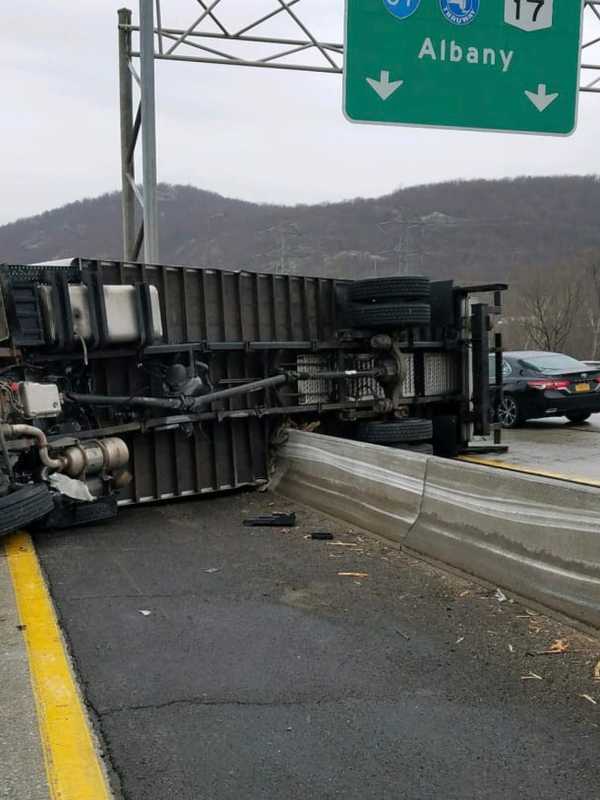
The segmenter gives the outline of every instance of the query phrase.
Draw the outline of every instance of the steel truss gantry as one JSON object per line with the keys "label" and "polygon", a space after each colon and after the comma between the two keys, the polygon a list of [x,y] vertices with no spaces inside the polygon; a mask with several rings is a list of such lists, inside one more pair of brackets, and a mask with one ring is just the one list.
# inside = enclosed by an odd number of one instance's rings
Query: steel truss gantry
{"label": "steel truss gantry", "polygon": [[[252,14],[241,24],[232,24],[226,15],[234,5],[239,13],[248,0],[190,0],[190,24],[184,27],[168,25],[164,16],[169,0],[139,0],[139,25],[133,24],[131,10],[119,10],[119,50],[123,241],[124,260],[138,261],[143,251],[143,262],[159,263],[159,226],[157,188],[157,160],[155,82],[155,65],[157,61],[172,61],[312,72],[339,75],[343,73],[344,44],[323,40],[301,16],[298,7],[301,1],[306,8],[306,0],[269,0],[273,8],[260,15]],[[584,0],[584,38],[582,46],[581,92],[600,93],[600,0]],[[142,187],[136,183],[135,170],[136,148],[142,142]],[[136,203],[141,207],[141,225],[137,225]],[[139,98],[134,114],[134,84]],[[341,6],[344,0],[334,0]]]}

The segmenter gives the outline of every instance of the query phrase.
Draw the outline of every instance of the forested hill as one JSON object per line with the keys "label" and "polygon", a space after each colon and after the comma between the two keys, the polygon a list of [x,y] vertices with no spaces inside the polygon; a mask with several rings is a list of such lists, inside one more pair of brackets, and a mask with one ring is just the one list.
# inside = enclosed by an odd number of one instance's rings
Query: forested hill
{"label": "forested hill", "polygon": [[[161,261],[168,263],[352,277],[360,275],[419,272],[436,277],[452,276],[467,279],[502,279],[531,265],[565,263],[583,250],[600,248],[600,181],[594,177],[548,177],[493,181],[464,181],[411,187],[380,198],[307,206],[285,207],[234,200],[188,186],[160,186]],[[121,251],[120,196],[116,193],[78,202],[0,227],[0,261],[28,263],[76,255],[119,258]]]}

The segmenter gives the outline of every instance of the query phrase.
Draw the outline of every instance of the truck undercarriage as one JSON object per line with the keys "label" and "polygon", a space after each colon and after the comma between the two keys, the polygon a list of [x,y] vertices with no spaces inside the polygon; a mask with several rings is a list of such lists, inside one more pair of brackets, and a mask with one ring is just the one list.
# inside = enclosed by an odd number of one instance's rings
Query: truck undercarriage
{"label": "truck undercarriage", "polygon": [[[286,426],[313,426],[322,432],[400,447],[427,447],[442,455],[454,455],[476,434],[489,434],[491,417],[488,365],[489,333],[492,318],[500,312],[502,285],[467,287],[410,276],[351,282],[308,277],[75,259],[58,265],[0,265],[0,534],[34,522],[52,529],[111,517],[120,506],[209,493],[269,482],[273,449]],[[495,347],[500,358],[501,342],[496,336]]]}

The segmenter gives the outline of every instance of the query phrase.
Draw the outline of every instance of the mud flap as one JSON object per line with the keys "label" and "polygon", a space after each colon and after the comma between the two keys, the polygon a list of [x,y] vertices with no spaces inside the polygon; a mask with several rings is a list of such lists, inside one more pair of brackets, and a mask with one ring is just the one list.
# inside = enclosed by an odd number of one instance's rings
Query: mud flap
{"label": "mud flap", "polygon": [[33,526],[36,531],[43,531],[58,530],[86,525],[115,518],[118,512],[116,497],[106,497],[100,498],[92,503],[81,503],[61,495],[55,495],[55,507],[53,511]]}

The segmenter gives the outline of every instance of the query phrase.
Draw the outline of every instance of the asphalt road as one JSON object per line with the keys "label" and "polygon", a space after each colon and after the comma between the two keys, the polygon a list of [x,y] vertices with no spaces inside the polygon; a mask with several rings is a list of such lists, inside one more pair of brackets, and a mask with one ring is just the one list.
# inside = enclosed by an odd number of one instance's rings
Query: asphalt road
{"label": "asphalt road", "polygon": [[[499,602],[494,592],[430,567],[364,533],[350,531],[299,507],[300,526],[289,531],[243,528],[242,517],[289,507],[283,499],[256,492],[124,511],[118,522],[58,535],[37,536],[39,555],[118,789],[127,800],[274,800],[310,799],[445,800],[589,800],[600,797],[600,686],[592,680],[600,643],[509,601]],[[535,655],[560,637],[571,649],[565,655]],[[316,528],[334,531],[337,543],[312,541],[307,535]]]}
{"label": "asphalt road", "polygon": [[509,452],[504,455],[492,455],[493,460],[513,464],[535,470],[547,471],[573,478],[600,482],[600,414],[594,414],[588,422],[577,425],[570,424],[565,418],[550,418],[542,420],[529,421],[518,429],[503,431],[503,443],[509,445]]}

